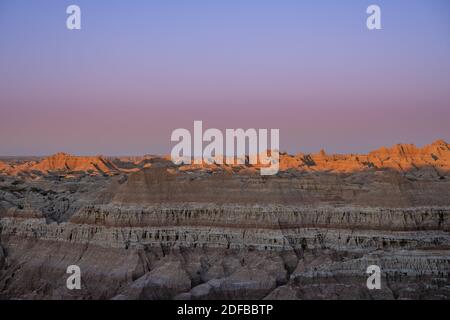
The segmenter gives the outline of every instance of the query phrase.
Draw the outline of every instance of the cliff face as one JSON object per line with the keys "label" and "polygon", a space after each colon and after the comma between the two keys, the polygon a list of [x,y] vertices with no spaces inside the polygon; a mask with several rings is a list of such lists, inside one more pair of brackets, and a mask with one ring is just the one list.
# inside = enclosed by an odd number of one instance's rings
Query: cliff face
{"label": "cliff face", "polygon": [[29,169],[39,171],[45,172],[52,171],[85,171],[100,172],[107,173],[113,171],[117,171],[117,168],[109,161],[99,156],[95,157],[81,157],[73,156],[63,153],[59,153],[47,158],[46,158]]}
{"label": "cliff face", "polygon": [[[107,206],[92,206],[84,208],[63,224],[47,224],[44,219],[24,219],[4,216],[2,220],[2,242],[7,244],[7,266],[0,279],[3,297],[45,298],[83,298],[150,299],[173,298],[203,299],[216,298],[426,298],[448,298],[450,267],[450,208],[379,209],[337,208],[328,207],[308,208],[273,206],[218,206],[192,205],[175,207],[155,206],[146,208]],[[71,264],[78,264],[83,271],[85,287],[81,292],[71,292],[64,289],[64,269]],[[365,286],[367,266],[377,264],[383,269],[383,291],[369,291]]]}
{"label": "cliff face", "polygon": [[399,144],[389,148],[383,147],[368,154],[332,155],[328,155],[323,151],[318,154],[300,154],[293,156],[284,154],[281,158],[281,166],[282,170],[295,169],[310,171],[331,171],[337,173],[348,173],[371,169],[379,170],[384,169],[391,169],[400,172],[404,172],[428,174],[440,176],[444,175],[450,171],[450,147],[444,140],[439,140],[429,145],[419,148],[412,144]]}
{"label": "cliff face", "polygon": [[0,171],[6,171],[11,168],[10,167],[10,166],[4,162],[2,161],[0,161]]}
{"label": "cliff face", "polygon": [[40,172],[46,174],[50,172],[75,172],[98,173],[107,174],[117,172],[118,168],[110,161],[100,156],[89,157],[81,156],[74,156],[63,153],[58,153],[37,162],[35,161],[31,161],[11,166],[2,167],[0,162],[0,171],[3,171],[11,175],[15,175],[32,172]]}
{"label": "cliff face", "polygon": [[319,172],[285,172],[273,177],[263,177],[256,173],[247,174],[245,169],[236,174],[227,172],[215,171],[209,172],[202,169],[195,173],[163,168],[148,168],[131,175],[125,183],[111,186],[109,194],[105,195],[106,202],[143,205],[162,202],[167,203],[181,203],[190,202],[211,203],[266,204],[318,205],[322,204],[339,205],[356,205],[374,207],[382,206],[389,207],[400,207],[442,205],[450,205],[450,176],[432,176],[425,178],[413,173],[402,174],[396,171],[364,171],[347,174],[339,174]]}
{"label": "cliff face", "polygon": [[323,247],[339,250],[373,250],[385,248],[394,249],[418,249],[447,248],[450,243],[448,236],[450,230],[449,209],[445,208],[388,209],[324,208],[313,209],[293,207],[265,207],[203,206],[197,205],[189,208],[183,207],[149,207],[144,210],[130,207],[122,207],[98,206],[85,208],[73,217],[69,223],[61,224],[48,224],[42,219],[22,219],[15,216],[4,215],[2,222],[3,232],[18,237],[29,237],[42,240],[89,244],[122,249],[165,246],[172,247],[204,247],[230,249],[250,249],[265,251],[282,251],[288,249],[319,249]]}
{"label": "cliff face", "polygon": [[[275,177],[262,177],[252,166],[175,166],[165,159],[148,158],[144,168],[134,173],[121,173],[117,175],[53,175],[49,173],[41,176],[0,175],[0,298],[203,299],[264,299],[354,298],[368,299],[429,298],[450,299],[450,177],[447,168],[450,159],[448,145],[440,141],[420,149],[404,145],[378,150],[364,157],[360,155],[282,155],[282,171]],[[82,271],[82,290],[66,290],[66,267],[73,264],[79,265]],[[376,264],[382,269],[382,290],[367,290],[367,267]],[[60,168],[60,164],[45,162],[47,167]],[[70,170],[80,166],[70,163]]]}
{"label": "cliff face", "polygon": [[[280,172],[292,171],[300,173],[311,172],[354,173],[359,171],[376,170],[391,170],[402,173],[407,173],[414,177],[418,176],[439,177],[447,175],[450,171],[450,146],[444,140],[438,140],[431,144],[420,148],[412,144],[399,144],[389,148],[383,147],[368,154],[354,154],[328,155],[323,151],[317,154],[303,154],[291,155],[284,153],[280,153]],[[169,158],[159,158],[155,156],[106,158],[100,156],[92,157],[84,157],[74,156],[63,153],[59,153],[37,162],[32,161],[13,166],[0,162],[0,170],[10,174],[18,174],[33,171],[39,171],[45,173],[54,171],[63,172],[83,172],[116,173],[120,171],[128,173],[137,171],[143,168],[155,166],[170,166],[171,162]],[[177,170],[185,172],[199,171],[210,172],[218,172],[250,174],[259,174],[259,166],[243,165],[205,165],[188,165],[177,167]]]}

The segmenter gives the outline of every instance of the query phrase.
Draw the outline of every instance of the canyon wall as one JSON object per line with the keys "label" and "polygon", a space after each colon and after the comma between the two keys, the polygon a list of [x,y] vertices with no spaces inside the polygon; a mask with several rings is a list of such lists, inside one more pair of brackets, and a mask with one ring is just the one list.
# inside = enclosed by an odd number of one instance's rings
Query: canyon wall
{"label": "canyon wall", "polygon": [[[164,158],[147,157],[142,165],[135,158],[126,166],[126,158],[115,162],[113,171],[77,171],[86,165],[59,159],[65,168],[45,160],[28,166],[50,166],[58,170],[7,172],[0,176],[0,298],[41,299],[309,299],[450,299],[450,185],[448,144],[439,141],[422,149],[404,145],[381,149],[366,156],[348,155],[282,155],[280,173],[272,177],[261,177],[257,168],[248,165],[236,166],[202,165],[175,166]],[[70,291],[66,287],[68,265],[79,265],[82,272],[82,289]],[[371,265],[379,265],[382,273],[382,290],[368,290],[366,269]]]}

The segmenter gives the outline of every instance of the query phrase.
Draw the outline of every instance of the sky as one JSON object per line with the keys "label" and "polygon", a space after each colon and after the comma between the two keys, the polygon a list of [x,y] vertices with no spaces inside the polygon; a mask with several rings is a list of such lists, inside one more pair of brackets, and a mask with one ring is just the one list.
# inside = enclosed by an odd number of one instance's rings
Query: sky
{"label": "sky", "polygon": [[[439,139],[450,140],[450,0],[309,0],[127,0],[0,0],[0,155],[47,155],[61,151],[81,155],[103,154],[114,155],[167,154],[175,144],[170,141],[171,132],[179,127],[193,131],[193,120],[202,120],[204,128],[257,128],[280,129],[280,149],[292,153],[325,150],[330,153],[361,153],[398,143],[414,143],[420,147]],[[76,3],[81,9],[81,30],[67,30],[66,7]],[[382,30],[367,30],[367,6],[377,4],[381,9]]]}

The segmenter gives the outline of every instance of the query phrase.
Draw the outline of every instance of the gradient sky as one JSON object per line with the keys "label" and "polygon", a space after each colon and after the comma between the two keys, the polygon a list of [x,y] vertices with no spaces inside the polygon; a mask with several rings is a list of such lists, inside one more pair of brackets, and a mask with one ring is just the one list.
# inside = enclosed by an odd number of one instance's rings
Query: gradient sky
{"label": "gradient sky", "polygon": [[[170,142],[170,133],[177,128],[193,129],[193,120],[203,120],[204,127],[227,128],[280,128],[280,149],[292,152],[315,152],[323,148],[329,152],[365,152],[372,149],[401,142],[423,145],[438,139],[450,140],[450,0],[313,0],[307,1],[269,0],[100,0],[42,1],[0,0],[0,155],[44,155],[62,151],[77,154],[125,155],[151,153],[168,153],[174,144]],[[370,31],[366,28],[366,7],[377,3],[382,9],[382,30]],[[66,30],[66,6],[78,4],[82,11],[82,31]]]}

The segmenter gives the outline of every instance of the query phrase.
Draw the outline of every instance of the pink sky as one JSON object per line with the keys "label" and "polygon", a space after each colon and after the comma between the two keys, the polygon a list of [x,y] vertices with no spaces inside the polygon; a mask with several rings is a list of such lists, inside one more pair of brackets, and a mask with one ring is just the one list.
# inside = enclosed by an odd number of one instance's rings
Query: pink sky
{"label": "pink sky", "polygon": [[[192,7],[161,2],[138,2],[131,5],[118,0],[106,17],[100,4],[87,1],[79,1],[85,16],[82,30],[73,32],[65,29],[65,6],[51,1],[38,5],[34,2],[5,0],[0,6],[0,155],[45,155],[62,151],[77,154],[125,155],[170,152],[173,145],[170,141],[171,132],[178,127],[192,129],[194,120],[202,120],[205,128],[280,128],[280,149],[290,152],[315,152],[323,148],[329,152],[366,152],[372,149],[401,142],[423,145],[438,139],[450,140],[450,7],[447,1],[379,1],[384,13],[383,30],[371,32],[365,28],[365,3],[353,0],[340,7],[334,1],[305,2],[291,1],[262,1],[256,6],[235,1],[210,5],[200,0]],[[406,14],[403,6],[407,3],[410,9]]]}

